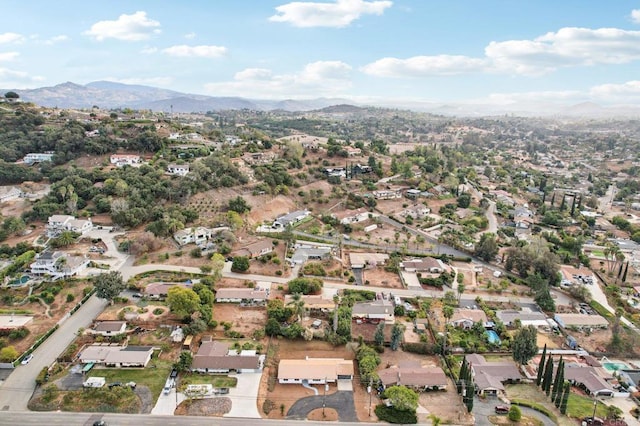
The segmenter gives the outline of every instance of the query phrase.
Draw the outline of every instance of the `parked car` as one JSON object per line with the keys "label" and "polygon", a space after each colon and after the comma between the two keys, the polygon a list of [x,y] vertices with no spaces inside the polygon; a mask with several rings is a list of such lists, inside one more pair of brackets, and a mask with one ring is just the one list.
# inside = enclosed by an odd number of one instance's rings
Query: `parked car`
{"label": "parked car", "polygon": [[121,387],[122,385],[122,383],[120,382],[114,382],[109,384],[108,385],[108,386],[110,389],[116,387]]}
{"label": "parked car", "polygon": [[601,419],[597,417],[584,417],[582,423],[583,425],[592,426],[604,426],[605,422]]}
{"label": "parked car", "polygon": [[132,297],[137,298],[141,298],[144,296],[140,293],[134,293],[133,292]]}
{"label": "parked car", "polygon": [[508,414],[510,407],[502,405],[497,405],[499,406],[495,406],[495,413],[498,414]]}
{"label": "parked car", "polygon": [[216,395],[221,395],[228,394],[229,392],[229,388],[217,388],[212,392]]}
{"label": "parked car", "polygon": [[24,365],[28,364],[33,358],[33,354],[28,354],[21,362],[21,364]]}
{"label": "parked car", "polygon": [[107,423],[103,420],[95,420],[97,421],[93,422],[93,426],[107,426]]}

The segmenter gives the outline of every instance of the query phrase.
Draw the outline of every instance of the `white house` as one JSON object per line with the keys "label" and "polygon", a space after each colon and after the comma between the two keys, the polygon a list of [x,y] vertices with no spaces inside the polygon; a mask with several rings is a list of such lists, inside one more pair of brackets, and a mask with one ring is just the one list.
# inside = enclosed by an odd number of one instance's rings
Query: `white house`
{"label": "white house", "polygon": [[83,234],[92,229],[93,225],[90,219],[77,219],[73,216],[69,215],[53,215],[48,218],[48,222],[46,226],[47,234],[50,237],[54,237],[64,231],[70,231]]}
{"label": "white house", "polygon": [[269,292],[261,289],[245,288],[220,288],[216,290],[215,300],[219,303],[223,302],[230,303],[240,303],[244,302],[253,303],[262,303],[267,300]]}
{"label": "white house", "polygon": [[352,380],[354,375],[354,365],[352,360],[348,360],[337,358],[311,358],[307,357],[306,359],[281,359],[278,366],[278,381],[282,384],[298,384],[304,381],[310,384],[318,384],[331,383],[340,380]]}
{"label": "white house", "polygon": [[54,252],[44,251],[38,255],[34,262],[30,265],[31,273],[35,275],[46,275],[50,276],[54,279],[58,279],[76,275],[87,267],[89,263],[89,259],[83,256],[71,256],[59,251]]}
{"label": "white house", "polygon": [[187,164],[169,164],[167,167],[167,173],[172,175],[185,176],[189,173],[190,169],[189,165]]}
{"label": "white house", "polygon": [[372,302],[363,302],[354,304],[352,308],[352,319],[359,320],[367,320],[375,322],[378,321],[384,321],[388,323],[392,323],[395,321],[394,312],[394,306],[391,302],[384,300],[377,300]]}
{"label": "white house", "polygon": [[335,214],[334,216],[339,220],[341,224],[349,224],[362,222],[367,220],[371,217],[378,216],[374,213],[372,213],[367,209],[362,208],[355,210],[351,210]]}
{"label": "white house", "polygon": [[85,348],[79,355],[79,359],[81,363],[92,363],[119,368],[126,367],[146,367],[150,360],[155,348],[146,346],[113,346],[91,345]]}
{"label": "white house", "polygon": [[373,195],[375,199],[382,200],[399,199],[402,197],[402,193],[400,189],[396,190],[381,190],[373,191],[372,194]]}
{"label": "white house", "polygon": [[23,159],[23,162],[27,164],[31,164],[43,162],[52,161],[53,155],[54,157],[54,152],[47,152],[43,153],[30,153],[26,155]]}
{"label": "white house", "polygon": [[272,228],[285,228],[290,225],[292,225],[301,221],[308,217],[310,213],[308,210],[298,210],[300,211],[295,211],[279,217],[272,223]]}
{"label": "white house", "polygon": [[196,227],[194,228],[186,228],[182,230],[178,231],[174,234],[174,238],[177,243],[182,246],[187,244],[194,243],[198,245],[205,244],[212,236],[212,231],[205,227]]}
{"label": "white house", "polygon": [[101,321],[96,324],[93,328],[88,330],[88,334],[101,335],[106,337],[111,336],[122,334],[126,331],[126,327],[127,325],[126,321]]}
{"label": "white house", "polygon": [[110,156],[110,163],[118,167],[122,167],[126,165],[130,165],[131,166],[136,165],[141,163],[141,156],[137,155],[114,154]]}

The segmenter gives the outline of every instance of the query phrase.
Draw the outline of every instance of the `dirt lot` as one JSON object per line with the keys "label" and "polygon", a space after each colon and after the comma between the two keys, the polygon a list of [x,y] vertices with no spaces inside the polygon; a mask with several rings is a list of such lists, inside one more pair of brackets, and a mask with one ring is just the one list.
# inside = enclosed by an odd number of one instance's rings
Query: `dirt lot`
{"label": "dirt lot", "polygon": [[[266,315],[266,310],[261,307],[242,307],[237,304],[225,303],[216,303],[213,309],[213,319],[220,323],[224,321],[228,322],[232,322],[233,326],[231,330],[237,331],[243,334],[249,338],[255,330],[262,329],[267,320]],[[223,330],[219,326],[214,335],[218,337],[223,337]]]}
{"label": "dirt lot", "polygon": [[192,399],[188,399],[182,402],[176,409],[174,413],[176,415],[201,416],[216,416],[220,417],[229,412],[231,409],[232,404],[230,399],[226,397],[214,397],[216,398]]}

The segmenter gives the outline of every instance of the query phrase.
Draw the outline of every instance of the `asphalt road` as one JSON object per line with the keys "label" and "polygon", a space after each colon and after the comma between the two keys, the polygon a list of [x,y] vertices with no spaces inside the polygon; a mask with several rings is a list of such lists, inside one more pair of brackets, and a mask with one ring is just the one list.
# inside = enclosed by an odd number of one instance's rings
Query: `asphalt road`
{"label": "asphalt road", "polygon": [[332,394],[324,396],[325,395],[310,396],[297,400],[290,408],[287,413],[287,418],[292,419],[304,420],[311,411],[323,407],[323,401],[326,408],[335,408],[340,422],[358,422],[358,420],[354,405],[353,391],[339,391]]}
{"label": "asphalt road", "polygon": [[[168,416],[121,414],[50,412],[0,412],[0,426],[40,426],[44,425],[65,426],[91,426],[95,420],[104,420],[108,426],[144,426],[148,425],[177,426],[205,425],[210,426],[245,426],[249,424],[263,424],[269,426],[290,426],[294,425],[315,426],[326,426],[327,422],[287,420],[276,420],[254,419],[249,420],[241,418],[182,416]],[[375,423],[358,423],[359,426],[380,426]]]}
{"label": "asphalt road", "polygon": [[[42,368],[47,367],[52,364],[55,360],[75,338],[78,329],[88,327],[95,317],[101,313],[106,305],[105,301],[92,296],[75,314],[71,316],[39,347],[34,352],[34,357],[28,365],[19,365],[4,382],[0,388],[0,411],[20,411],[27,410],[27,404],[35,389],[35,380]],[[0,425],[3,420],[0,416]]]}

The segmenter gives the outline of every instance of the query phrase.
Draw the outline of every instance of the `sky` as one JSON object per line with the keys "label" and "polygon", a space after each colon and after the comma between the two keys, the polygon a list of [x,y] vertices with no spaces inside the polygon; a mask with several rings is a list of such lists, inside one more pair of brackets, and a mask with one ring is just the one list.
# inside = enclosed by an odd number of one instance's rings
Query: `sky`
{"label": "sky", "polygon": [[568,104],[594,102],[603,105],[635,105],[640,103],[640,0],[325,0],[288,2],[284,0],[94,1],[65,0],[58,2],[0,0],[0,88],[21,89],[52,86],[69,81],[80,84],[103,80],[158,87],[189,93],[216,96],[237,96],[254,99],[304,99],[335,96],[360,102],[389,101],[510,105],[520,102],[562,102]]}

